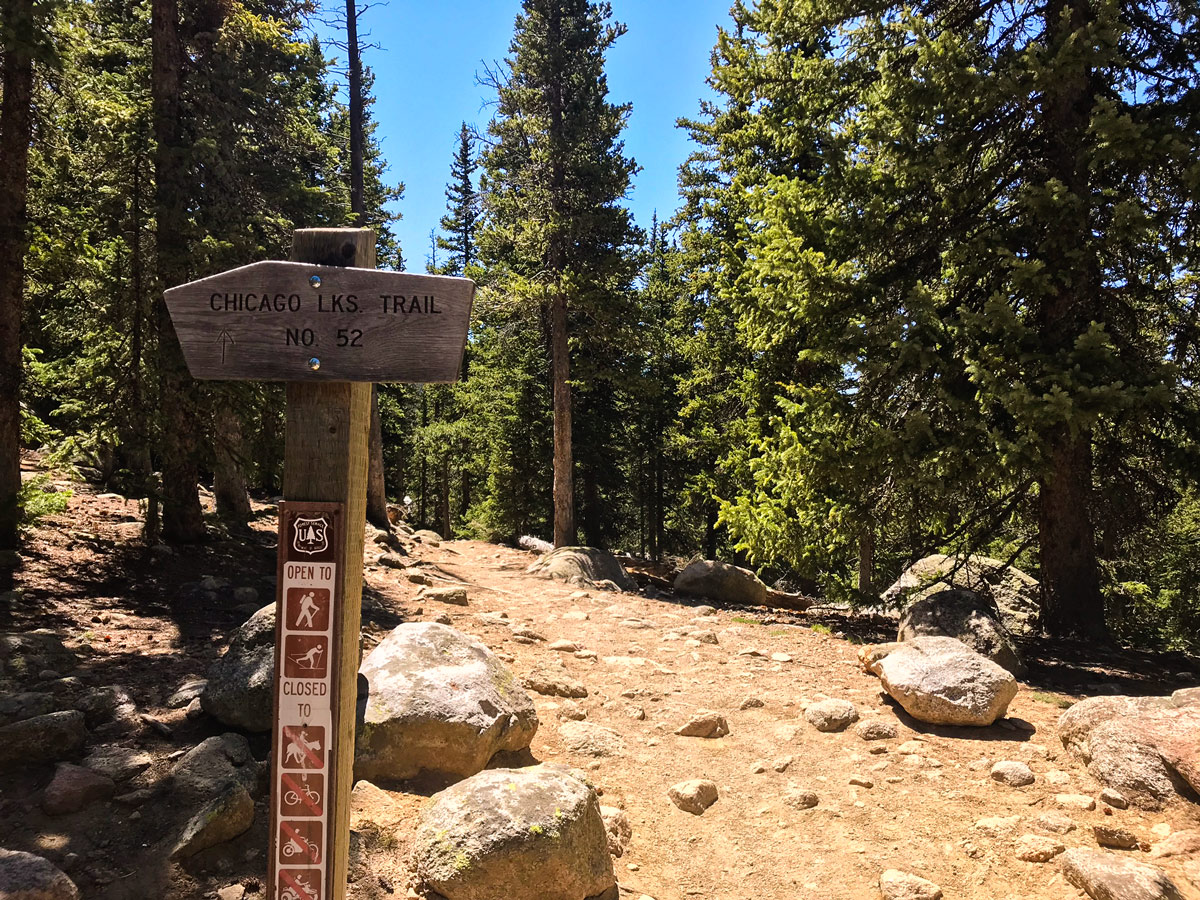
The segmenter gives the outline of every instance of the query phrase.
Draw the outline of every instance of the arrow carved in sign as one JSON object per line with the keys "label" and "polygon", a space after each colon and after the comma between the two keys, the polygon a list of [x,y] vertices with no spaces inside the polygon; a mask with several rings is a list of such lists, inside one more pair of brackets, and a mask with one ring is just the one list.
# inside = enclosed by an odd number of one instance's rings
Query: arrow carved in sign
{"label": "arrow carved in sign", "polygon": [[222,364],[225,364],[226,353],[226,349],[228,345],[235,343],[234,339],[227,330],[222,330],[218,338],[222,345]]}

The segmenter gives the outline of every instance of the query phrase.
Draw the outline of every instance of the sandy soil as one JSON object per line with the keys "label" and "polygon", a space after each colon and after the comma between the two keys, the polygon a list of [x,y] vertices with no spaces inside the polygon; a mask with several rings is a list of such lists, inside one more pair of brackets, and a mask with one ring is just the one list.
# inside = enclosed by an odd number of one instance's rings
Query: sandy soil
{"label": "sandy soil", "polygon": [[[888,867],[911,871],[940,884],[947,898],[1081,898],[1055,865],[1016,861],[1012,845],[1062,793],[1098,794],[1099,786],[1060,746],[1053,728],[1063,705],[1090,693],[1159,693],[1200,680],[1182,660],[1043,643],[1027,646],[1032,671],[1003,722],[988,729],[936,728],[912,721],[882,696],[877,681],[857,666],[857,643],[888,638],[886,623],[726,607],[698,617],[697,602],[645,589],[651,596],[588,591],[524,574],[532,554],[473,541],[412,546],[418,570],[438,584],[467,584],[468,608],[421,600],[407,572],[370,564],[380,548],[368,552],[363,630],[366,653],[397,623],[449,616],[454,626],[481,639],[522,677],[538,668],[558,672],[586,685],[586,721],[615,730],[624,749],[604,758],[570,751],[559,733],[566,700],[533,694],[542,723],[530,751],[535,760],[565,762],[587,770],[607,805],[625,808],[634,832],[626,854],[614,862],[624,897],[878,900],[878,875]],[[163,704],[181,683],[206,671],[250,609],[273,599],[274,521],[271,507],[262,505],[252,526],[201,547],[156,554],[140,543],[137,504],[63,481],[76,492],[66,513],[45,522],[31,538],[17,593],[0,597],[0,631],[53,628],[82,658],[75,675],[94,685],[126,684],[142,709],[158,723],[124,742],[151,752],[156,764],[131,787],[155,785],[182,751],[224,728],[204,717],[191,721]],[[264,890],[267,809],[261,800],[251,832],[180,867],[166,861],[175,812],[154,799],[135,810],[107,802],[68,817],[47,817],[38,806],[52,766],[0,775],[0,846],[37,852],[69,867],[85,898],[200,898],[239,882],[252,898]],[[417,815],[434,786],[418,784],[356,790],[351,895],[358,900],[407,894],[406,847]],[[1060,839],[1069,846],[1095,846],[1091,824],[1122,824],[1148,844],[1170,830],[1200,827],[1200,806],[1180,801],[1161,811],[1066,811],[1079,827]],[[862,718],[899,722],[897,739],[866,743],[853,732],[820,734],[802,718],[805,704],[826,696],[854,701]],[[715,780],[721,797],[702,817],[682,812],[666,798],[669,786],[692,777]],[[715,710],[727,718],[731,733],[719,739],[683,738],[673,732],[698,710]],[[992,761],[1028,762],[1038,780],[1025,789],[996,785],[987,775]],[[1191,900],[1200,898],[1180,859],[1158,861]],[[816,791],[819,805],[803,811],[784,802],[793,788]],[[561,637],[597,654],[587,660],[546,647]],[[527,642],[516,638],[507,623],[524,623],[547,640]],[[230,580],[229,587],[207,592],[196,585],[206,574]],[[1001,831],[976,827],[981,818],[1018,817]],[[718,644],[688,644],[697,629],[715,631]],[[234,587],[257,588],[259,604],[234,599]],[[258,759],[267,757],[266,738],[251,740]],[[1,690],[31,689],[10,680]]]}

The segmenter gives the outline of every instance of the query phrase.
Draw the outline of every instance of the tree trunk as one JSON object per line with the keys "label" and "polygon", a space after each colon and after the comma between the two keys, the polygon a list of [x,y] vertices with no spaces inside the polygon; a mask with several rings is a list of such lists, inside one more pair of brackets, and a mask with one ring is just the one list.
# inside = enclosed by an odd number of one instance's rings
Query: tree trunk
{"label": "tree trunk", "polygon": [[[427,472],[428,464],[426,451],[422,448],[420,465],[418,515],[420,525],[423,529],[429,524],[426,516],[427,510],[427,504],[428,483]],[[428,386],[421,385],[421,418],[422,442],[428,423]]]}
{"label": "tree trunk", "polygon": [[1043,628],[1051,635],[1103,636],[1106,632],[1093,525],[1091,520],[1092,456],[1090,436],[1071,437],[1064,429],[1052,442],[1049,464],[1050,472],[1039,482],[1039,536],[1043,598]]}
{"label": "tree trunk", "polygon": [[450,507],[450,493],[449,458],[447,454],[443,454],[440,466],[439,519],[438,531],[443,537],[448,539],[452,537],[452,527]]}
{"label": "tree trunk", "polygon": [[19,543],[20,438],[21,434],[20,393],[22,370],[21,316],[24,299],[24,265],[28,243],[27,220],[28,156],[32,123],[32,103],[34,17],[32,0],[1,0],[3,46],[2,103],[0,107],[0,211],[0,329],[0,550],[15,550]]}
{"label": "tree trunk", "polygon": [[572,402],[569,381],[569,355],[566,298],[560,295],[553,300],[551,312],[551,336],[553,403],[553,486],[554,508],[554,546],[569,546],[577,543],[574,500],[572,430]]}
{"label": "tree trunk", "polygon": [[706,506],[705,557],[710,560],[716,560],[718,541],[718,515],[719,511],[715,501],[709,500]]}
{"label": "tree trunk", "polygon": [[140,149],[133,157],[130,243],[131,251],[130,371],[129,376],[134,421],[129,454],[134,496],[147,499],[144,537],[151,543],[158,543],[159,511],[157,505],[157,493],[152,483],[153,470],[151,412],[145,393],[145,334],[148,322],[142,243],[144,228],[141,191],[142,153]]}
{"label": "tree trunk", "polygon": [[858,577],[857,586],[859,594],[865,597],[875,595],[873,576],[875,549],[875,537],[873,529],[869,526],[860,533],[859,542]]}
{"label": "tree trunk", "polygon": [[369,442],[366,514],[367,520],[377,528],[390,532],[391,526],[387,511],[386,481],[383,460],[381,419],[379,409],[378,385],[372,385],[371,418]]}
{"label": "tree trunk", "polygon": [[365,211],[364,200],[364,107],[362,85],[361,51],[358,40],[356,0],[346,0],[347,30],[349,73],[350,174],[351,178],[350,191],[353,224],[362,228]]}
{"label": "tree trunk", "polygon": [[[186,161],[187,148],[179,123],[181,71],[184,57],[179,35],[178,0],[152,0],[152,92],[154,104],[156,189],[156,264],[160,290],[186,282],[188,276],[187,199],[189,194]],[[160,456],[162,472],[163,537],[175,542],[195,542],[204,539],[205,529],[197,489],[196,430],[201,408],[198,387],[190,377],[162,293],[156,296],[160,390]]]}
{"label": "tree trunk", "polygon": [[[1089,176],[1080,152],[1096,100],[1094,78],[1085,52],[1072,50],[1044,93],[1042,111],[1045,118],[1045,179],[1066,187],[1067,195],[1044,221],[1041,252],[1053,290],[1038,306],[1039,333],[1051,365],[1064,365],[1077,339],[1099,315],[1096,305],[1100,281],[1098,262],[1090,245],[1091,237]],[[1042,434],[1046,453],[1039,485],[1039,536],[1043,599],[1043,624],[1048,633],[1058,636],[1070,634],[1101,635],[1106,631],[1093,524],[1091,517],[1092,467],[1091,433],[1062,423]],[[1047,7],[1045,17],[1048,46],[1054,54],[1088,27],[1088,4],[1068,5],[1067,0],[1058,0]]]}
{"label": "tree trunk", "polygon": [[224,400],[219,401],[215,420],[214,461],[214,492],[218,514],[223,518],[233,522],[244,523],[250,519],[251,507],[247,493],[243,466],[244,452],[240,419]]}

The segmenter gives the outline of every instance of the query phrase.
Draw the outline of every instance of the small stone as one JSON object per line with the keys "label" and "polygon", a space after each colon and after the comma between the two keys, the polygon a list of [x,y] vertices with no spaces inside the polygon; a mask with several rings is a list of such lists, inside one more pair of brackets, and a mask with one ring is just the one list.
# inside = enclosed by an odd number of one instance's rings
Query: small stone
{"label": "small stone", "polygon": [[693,715],[691,719],[674,733],[681,736],[707,738],[721,738],[729,733],[728,724],[724,716],[712,711],[702,710]]}
{"label": "small stone", "polygon": [[899,731],[894,722],[883,720],[867,720],[859,723],[854,730],[856,734],[865,741],[873,741],[896,738]]}
{"label": "small stone", "polygon": [[1052,786],[1060,787],[1068,785],[1072,779],[1069,773],[1059,770],[1048,770],[1043,777],[1046,783]]}
{"label": "small stone", "polygon": [[1015,843],[1015,855],[1017,859],[1028,862],[1043,863],[1049,861],[1066,850],[1065,845],[1052,838],[1040,835],[1026,834],[1019,838]]}
{"label": "small stone", "polygon": [[620,859],[632,838],[632,829],[625,811],[619,808],[601,805],[600,812],[608,837],[609,854]]}
{"label": "small stone", "polygon": [[584,649],[575,652],[574,657],[578,659],[595,659],[598,655],[596,651],[589,649]]}
{"label": "small stone", "polygon": [[564,639],[560,639],[552,642],[547,645],[547,649],[552,651],[573,653],[581,649],[580,645],[573,641]]}
{"label": "small stone", "polygon": [[760,774],[765,773],[768,767],[766,761],[762,760],[758,760],[751,765],[751,772],[754,774]]}
{"label": "small stone", "polygon": [[716,802],[718,798],[718,791],[715,783],[706,779],[694,779],[676,784],[668,790],[668,795],[674,804],[683,811],[696,815],[702,815],[704,811]]}
{"label": "small stone", "polygon": [[522,685],[528,689],[545,696],[554,696],[580,699],[588,697],[588,690],[582,683],[563,674],[555,673],[542,670],[536,670],[522,679]]}
{"label": "small stone", "polygon": [[256,588],[249,586],[240,586],[234,589],[233,596],[235,603],[240,604],[255,604],[258,609],[259,593]]}
{"label": "small stone", "polygon": [[787,756],[776,760],[773,762],[772,767],[775,772],[781,773],[787,770],[793,762],[793,756]]}
{"label": "small stone", "polygon": [[870,789],[874,787],[874,781],[868,777],[860,775],[854,775],[848,780],[851,785]]}
{"label": "small stone", "polygon": [[1188,829],[1175,832],[1152,846],[1150,853],[1151,858],[1163,858],[1195,854],[1200,853],[1200,830]]}
{"label": "small stone", "polygon": [[797,809],[803,810],[810,809],[817,806],[819,802],[818,796],[814,791],[805,789],[790,789],[784,795],[783,802],[787,805]]}
{"label": "small stone", "polygon": [[1039,815],[1034,823],[1039,828],[1050,833],[1061,834],[1066,834],[1076,829],[1075,823],[1067,816],[1061,813],[1051,811]]}
{"label": "small stone", "polygon": [[194,698],[188,705],[185,710],[185,718],[189,721],[194,721],[204,715],[204,709],[200,698]]}
{"label": "small stone", "polygon": [[808,705],[804,712],[805,719],[819,731],[826,732],[840,732],[859,719],[858,711],[855,706],[847,700],[831,698]]}
{"label": "small stone", "polygon": [[775,652],[770,655],[770,657],[773,661],[786,663],[792,661],[793,657],[787,653],[779,652]]}
{"label": "small stone", "polygon": [[443,612],[434,617],[433,621],[438,624],[447,625],[453,625],[453,619],[448,613]]}
{"label": "small stone", "polygon": [[761,708],[765,706],[764,702],[761,698],[754,696],[749,696],[744,699],[739,706],[739,710],[743,711],[754,708]]}
{"label": "small stone", "polygon": [[1101,792],[1100,799],[1111,807],[1122,810],[1126,809],[1129,804],[1127,799],[1117,790],[1110,788],[1104,788]]}
{"label": "small stone", "polygon": [[974,826],[976,830],[993,837],[1003,837],[1013,832],[1020,823],[1020,815],[1005,817],[988,817],[978,820]]}
{"label": "small stone", "polygon": [[542,634],[524,625],[517,625],[512,628],[512,633],[515,638],[519,638],[534,642],[543,642],[547,639]]}
{"label": "small stone", "polygon": [[906,755],[918,755],[923,753],[927,749],[925,743],[914,739],[906,741],[897,748],[898,753]]}
{"label": "small stone", "polygon": [[1024,763],[1016,761],[1006,760],[995,763],[991,769],[990,776],[993,781],[1010,786],[1017,787],[1026,786],[1035,782],[1035,777],[1029,767]]}
{"label": "small stone", "polygon": [[765,658],[765,654],[756,648],[745,648],[738,651],[737,655],[740,657],[754,657]]}
{"label": "small stone", "polygon": [[1136,849],[1139,843],[1138,838],[1131,832],[1124,828],[1107,825],[1093,825],[1093,832],[1098,844],[1103,847],[1125,850]]}
{"label": "small stone", "polygon": [[1077,809],[1085,811],[1090,811],[1096,809],[1096,804],[1094,798],[1086,795],[1072,794],[1057,794],[1056,801],[1060,807],[1071,809]]}
{"label": "small stone", "polygon": [[192,679],[183,683],[166,702],[167,708],[184,708],[193,700],[199,697],[207,685],[207,679]]}
{"label": "small stone", "polygon": [[126,781],[149,768],[154,760],[147,753],[120,746],[99,747],[83,760],[83,766],[111,779],[115,782]]}
{"label": "small stone", "polygon": [[70,814],[79,811],[96,802],[108,799],[114,795],[115,787],[113,779],[92,769],[65,763],[60,763],[51,782],[45,790],[41,806],[48,815],[55,816]]}
{"label": "small stone", "polygon": [[203,850],[229,840],[242,834],[250,828],[254,817],[254,803],[245,787],[236,781],[226,785],[223,793],[201,808],[187,824],[171,854],[173,858],[189,857]]}
{"label": "small stone", "polygon": [[703,616],[714,615],[717,611],[712,605],[702,605],[701,606],[695,607],[693,611],[696,616]]}
{"label": "small stone", "polygon": [[245,897],[246,891],[245,886],[239,883],[227,886],[219,890],[217,893],[218,900],[241,900]]}
{"label": "small stone", "polygon": [[427,587],[418,594],[417,600],[430,600],[453,605],[468,606],[468,597],[466,588],[458,586],[448,586],[446,587]]}
{"label": "small stone", "polygon": [[639,721],[643,721],[647,718],[643,707],[639,706],[631,706],[627,708],[627,715],[632,719]]}
{"label": "small stone", "polygon": [[426,574],[419,572],[408,572],[406,575],[407,580],[412,584],[426,586],[432,584],[432,579]]}
{"label": "small stone", "polygon": [[581,721],[587,718],[587,711],[573,700],[566,699],[560,707],[557,713],[558,718],[570,721]]}
{"label": "small stone", "polygon": [[940,888],[932,882],[912,874],[895,870],[887,870],[880,876],[879,887],[884,900],[941,900],[943,894]]}

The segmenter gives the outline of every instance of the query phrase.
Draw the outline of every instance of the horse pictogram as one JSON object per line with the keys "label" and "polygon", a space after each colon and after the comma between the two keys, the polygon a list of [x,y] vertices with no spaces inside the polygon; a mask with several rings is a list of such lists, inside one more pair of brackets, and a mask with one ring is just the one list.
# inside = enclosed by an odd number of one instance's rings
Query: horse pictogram
{"label": "horse pictogram", "polygon": [[295,769],[322,769],[324,765],[324,728],[320,726],[283,726],[283,767]]}

